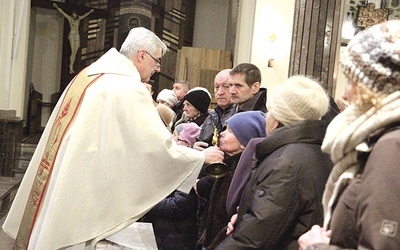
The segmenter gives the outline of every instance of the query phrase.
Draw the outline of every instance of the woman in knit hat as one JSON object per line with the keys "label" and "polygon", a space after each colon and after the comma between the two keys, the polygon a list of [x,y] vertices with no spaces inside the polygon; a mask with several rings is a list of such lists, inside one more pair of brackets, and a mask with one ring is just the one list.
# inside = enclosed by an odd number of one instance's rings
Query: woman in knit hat
{"label": "woman in knit hat", "polygon": [[157,96],[156,100],[157,102],[165,105],[172,109],[178,101],[178,100],[173,90],[167,89],[162,89]]}
{"label": "woman in knit hat", "polygon": [[181,119],[175,123],[175,126],[181,123],[186,122],[194,122],[200,127],[208,115],[208,108],[211,102],[211,98],[209,92],[202,89],[196,89],[188,92],[184,97],[184,107],[183,109],[184,113]]}
{"label": "woman in knit hat", "polygon": [[235,114],[226,121],[227,129],[220,133],[219,147],[225,154],[224,162],[228,168],[224,176],[216,179],[211,188],[211,191],[207,191],[211,176],[207,176],[200,179],[197,184],[197,191],[200,197],[208,200],[204,213],[201,219],[200,230],[201,237],[198,242],[199,246],[209,249],[215,248],[225,237],[225,227],[229,220],[226,208],[226,199],[228,190],[236,167],[242,152],[248,143],[252,138],[266,136],[265,128],[266,124],[264,112],[259,111],[248,111]]}
{"label": "woman in knit hat", "polygon": [[344,96],[351,104],[332,121],[328,128],[322,147],[323,151],[330,154],[335,165],[326,184],[323,201],[325,215],[323,228],[315,226],[299,239],[300,249],[400,249],[400,214],[397,210],[400,206],[400,170],[399,166],[400,142],[400,20],[378,24],[357,34],[350,42],[344,55],[341,60],[341,64],[348,82]]}
{"label": "woman in knit hat", "polygon": [[[193,188],[188,194],[177,190],[174,191],[164,199],[154,206],[142,219],[143,221],[152,223],[154,231],[158,249],[195,249],[197,238],[198,229],[197,218],[197,209],[198,207],[197,196]],[[200,127],[194,123],[182,123],[175,128],[173,140],[178,144],[187,147],[192,147],[197,137],[200,133]]]}
{"label": "woman in knit hat", "polygon": [[255,161],[252,167],[253,171],[249,181],[243,192],[240,202],[236,222],[233,227],[232,222],[228,224],[227,237],[216,249],[297,249],[297,238],[317,223],[322,223],[323,214],[321,202],[323,188],[333,165],[329,157],[321,151],[321,144],[328,124],[320,119],[328,110],[329,98],[320,84],[309,78],[302,76],[293,76],[273,90],[267,101],[266,131],[267,135],[256,147],[255,154]]}
{"label": "woman in knit hat", "polygon": [[[175,131],[177,131],[177,136],[175,137],[174,138],[178,144],[186,146],[192,148],[196,140],[200,133],[200,128],[197,124],[193,123],[181,123],[183,124],[179,124],[176,128]],[[178,130],[182,130],[180,131],[178,133]]]}

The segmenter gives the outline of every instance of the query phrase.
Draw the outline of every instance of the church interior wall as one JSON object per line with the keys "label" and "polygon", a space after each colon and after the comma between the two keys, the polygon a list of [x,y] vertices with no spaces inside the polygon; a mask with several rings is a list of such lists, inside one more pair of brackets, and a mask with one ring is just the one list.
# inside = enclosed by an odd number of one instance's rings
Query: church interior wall
{"label": "church interior wall", "polygon": [[214,49],[221,50],[225,50],[226,48],[225,40],[227,32],[228,13],[230,1],[228,0],[221,0],[219,1],[209,0],[196,1],[196,9],[195,22],[193,42],[193,47],[202,48]]}
{"label": "church interior wall", "polygon": [[[279,1],[274,1],[263,0],[257,1],[254,25],[253,41],[252,45],[251,62],[258,66],[260,68],[262,75],[262,85],[266,87],[269,94],[278,85],[284,81],[288,77],[292,30],[293,23],[294,7],[295,0],[285,0],[285,2]],[[269,66],[268,63],[272,58],[274,65]]]}
{"label": "church interior wall", "polygon": [[14,1],[0,0],[0,66],[0,110],[15,111],[17,117],[22,117],[24,108],[26,60],[27,54],[27,44],[28,42],[26,38],[28,33],[30,0],[16,0]]}
{"label": "church interior wall", "polygon": [[32,53],[31,75],[27,75],[36,90],[43,94],[42,102],[44,103],[42,111],[42,127],[44,127],[51,113],[51,105],[45,105],[51,102],[51,95],[59,91],[59,86],[61,67],[63,32],[63,17],[59,15],[57,11],[55,10],[40,8],[32,8],[32,22],[34,22],[35,34],[29,48]]}
{"label": "church interior wall", "polygon": [[[228,0],[218,1],[218,5],[211,0],[197,1],[193,43],[193,47],[199,47],[215,49],[231,49],[227,41],[227,37],[233,37],[241,43],[236,42],[234,57],[234,65],[243,62],[251,62],[258,66],[262,72],[263,80],[262,85],[268,88],[270,93],[278,84],[286,79],[288,75],[291,37],[293,22],[293,7],[296,0],[278,1],[260,0],[254,1]],[[0,102],[0,109],[17,109],[17,115],[24,119],[26,115],[27,91],[29,84],[33,83],[35,88],[43,94],[43,102],[50,102],[51,95],[59,91],[63,37],[65,20],[55,10],[39,8],[31,10],[30,27],[24,36],[29,36],[29,39],[21,39],[21,46],[25,42],[29,48],[27,53],[28,63],[25,67],[26,74],[22,80],[24,84],[7,85],[4,80],[0,85],[4,96]],[[229,31],[227,27],[232,23],[228,21],[232,14],[228,11],[232,10],[240,12],[239,5],[245,10],[237,21],[237,33]],[[0,0],[3,16],[0,20],[2,27],[15,17],[3,10],[10,1]],[[335,98],[340,97],[345,85],[345,81],[340,69],[338,71]],[[50,113],[51,109],[43,109],[43,126]],[[9,40],[3,37],[0,41],[4,57],[4,48]],[[14,74],[13,83],[20,78],[22,74]],[[274,59],[274,65],[269,68],[268,63],[270,59]],[[12,77],[8,74],[3,74],[2,78]],[[19,56],[24,57],[24,48]],[[7,66],[3,70],[13,71]],[[241,28],[242,23],[246,23],[245,28]],[[251,23],[251,30],[247,24]]]}

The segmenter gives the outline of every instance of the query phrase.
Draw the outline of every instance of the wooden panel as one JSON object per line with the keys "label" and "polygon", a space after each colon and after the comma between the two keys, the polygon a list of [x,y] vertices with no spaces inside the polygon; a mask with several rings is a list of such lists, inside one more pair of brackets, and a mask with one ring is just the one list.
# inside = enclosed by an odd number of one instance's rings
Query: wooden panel
{"label": "wooden panel", "polygon": [[319,19],[315,21],[319,24],[316,31],[317,37],[316,36],[317,41],[315,46],[314,48],[316,51],[315,58],[314,62],[315,66],[312,72],[310,72],[310,75],[317,76],[321,75],[322,70],[323,72],[322,66],[324,58],[322,57],[324,57],[323,52],[324,54],[326,28],[327,30],[328,26],[326,23],[327,23],[327,19],[328,1],[326,0],[322,0],[321,3],[319,11]]}
{"label": "wooden panel", "polygon": [[342,4],[342,0],[296,0],[295,5],[293,36],[289,69],[289,76],[294,75],[307,75],[322,82],[328,93],[332,95],[334,87],[334,74],[338,44],[338,31],[341,24],[338,20],[340,17],[340,11]]}
{"label": "wooden panel", "polygon": [[332,61],[338,61],[341,42],[341,32],[340,34],[341,29],[339,29],[340,25],[342,25],[342,15],[341,17],[342,4],[340,1],[336,1],[333,15],[334,17],[333,23],[333,27],[338,27],[334,29],[332,29],[332,44],[330,53],[329,58],[331,58],[331,62],[329,65],[329,74],[327,78],[327,84],[326,88],[328,92],[332,95],[330,96],[335,96],[336,85],[336,81],[335,77],[337,68],[337,65]]}
{"label": "wooden panel", "polygon": [[[230,51],[226,51],[209,49],[202,48],[182,47],[182,49],[178,50],[177,56],[176,73],[176,80],[185,80],[189,81],[191,88],[201,85],[201,70],[206,69],[217,71],[217,72],[223,69],[232,67],[232,63],[230,59],[231,55]],[[212,86],[211,89],[207,88],[212,93]]]}
{"label": "wooden panel", "polygon": [[319,46],[323,46],[323,42],[321,42],[321,38],[323,41],[323,36],[325,25],[323,20],[323,25],[320,24],[320,20],[325,16],[320,13],[324,13],[324,7],[326,0],[315,0],[313,4],[312,11],[310,39],[310,43],[307,64],[306,75],[312,75],[320,70],[319,65],[321,63],[317,62],[322,60],[321,56],[319,53]]}
{"label": "wooden panel", "polygon": [[300,64],[302,40],[303,21],[304,17],[305,3],[306,0],[298,0],[295,4],[295,8],[294,17],[295,15],[294,23],[294,27],[292,37],[292,47],[290,65],[289,75],[291,75],[295,74],[301,70],[299,70]]}
{"label": "wooden panel", "polygon": [[313,9],[312,8],[313,1],[306,1],[305,3],[304,14],[304,18],[302,22],[303,23],[302,38],[301,44],[302,43],[300,54],[301,55],[300,60],[300,72],[305,72],[302,74],[306,74],[307,66],[313,67],[311,66],[313,65],[308,65],[308,51],[313,48],[311,47],[310,46],[310,34],[316,30],[311,31],[311,14]]}

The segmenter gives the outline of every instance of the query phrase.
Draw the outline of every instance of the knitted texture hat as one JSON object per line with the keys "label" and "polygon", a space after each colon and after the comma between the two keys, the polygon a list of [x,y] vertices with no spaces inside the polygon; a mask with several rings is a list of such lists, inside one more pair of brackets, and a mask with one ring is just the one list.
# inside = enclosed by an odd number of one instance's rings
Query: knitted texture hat
{"label": "knitted texture hat", "polygon": [[202,90],[206,92],[209,96],[211,98],[212,98],[211,93],[208,91],[209,90],[203,87],[198,86],[196,87],[195,87],[189,90],[188,93],[190,93],[192,91],[198,90]]}
{"label": "knitted texture hat", "polygon": [[318,120],[327,112],[329,104],[329,99],[323,88],[315,81],[304,76],[292,76],[274,90],[271,94],[267,101],[267,107],[269,112],[271,112],[272,116],[284,125],[287,125],[297,121],[306,120]]}
{"label": "knitted texture hat", "polygon": [[184,100],[186,100],[191,104],[198,110],[202,113],[206,113],[208,109],[211,99],[208,93],[203,90],[194,90],[189,92],[184,96]]}
{"label": "knitted texture hat", "polygon": [[261,137],[266,137],[266,122],[264,113],[260,111],[247,111],[245,112],[241,112],[234,115],[227,120],[226,123],[230,128],[239,141],[245,147],[252,138]]}
{"label": "knitted texture hat", "polygon": [[189,143],[192,147],[196,141],[196,138],[199,136],[201,128],[195,123],[191,122],[187,123],[183,123],[183,129],[179,134],[178,138]]}
{"label": "knitted texture hat", "polygon": [[379,92],[387,94],[400,90],[400,20],[393,20],[375,25],[370,28],[358,33],[350,42],[347,47],[347,50],[342,57],[340,62],[347,78],[353,82],[365,84],[369,89],[376,93]]}
{"label": "knitted texture hat", "polygon": [[170,108],[165,105],[160,103],[156,107],[158,113],[165,126],[169,129],[170,129],[172,122],[175,119],[176,115],[174,111]]}
{"label": "knitted texture hat", "polygon": [[156,100],[158,101],[161,100],[165,102],[171,106],[174,106],[178,101],[178,100],[173,90],[167,89],[162,89],[157,96]]}
{"label": "knitted texture hat", "polygon": [[184,127],[184,124],[186,123],[181,123],[176,126],[174,131],[176,131],[178,135],[180,134]]}

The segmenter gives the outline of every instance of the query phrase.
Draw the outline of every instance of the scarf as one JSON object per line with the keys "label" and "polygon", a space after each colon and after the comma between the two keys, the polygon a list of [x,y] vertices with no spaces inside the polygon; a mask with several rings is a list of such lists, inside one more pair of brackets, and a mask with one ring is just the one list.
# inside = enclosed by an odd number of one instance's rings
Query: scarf
{"label": "scarf", "polygon": [[332,213],[332,208],[338,198],[338,195],[354,177],[360,168],[360,163],[357,158],[359,152],[369,152],[372,148],[366,144],[366,140],[371,133],[390,124],[400,120],[400,90],[389,95],[383,99],[381,105],[378,109],[373,107],[365,112],[363,112],[353,105],[349,106],[332,121],[328,127],[322,146],[322,151],[330,154],[334,165],[326,184],[322,202],[324,207],[324,228],[328,228]]}

